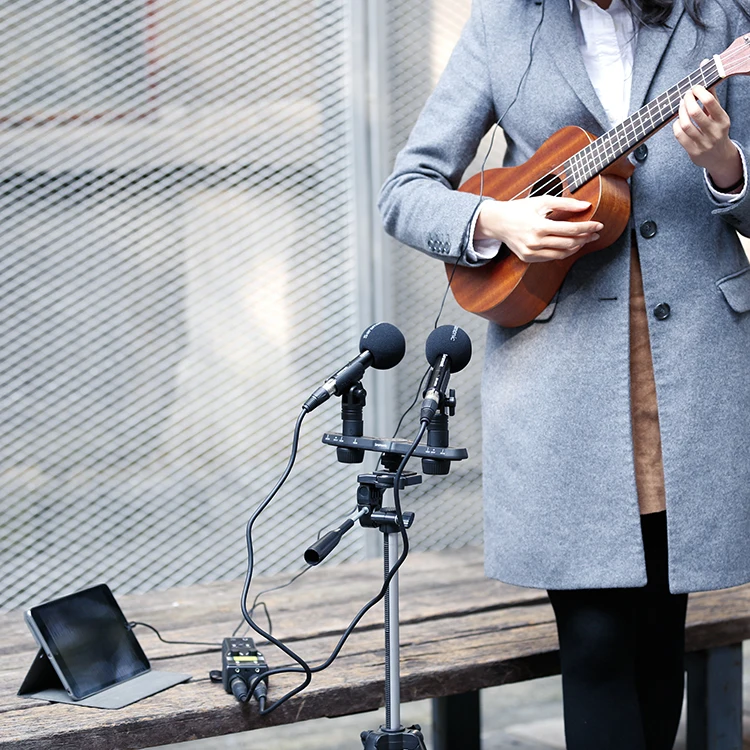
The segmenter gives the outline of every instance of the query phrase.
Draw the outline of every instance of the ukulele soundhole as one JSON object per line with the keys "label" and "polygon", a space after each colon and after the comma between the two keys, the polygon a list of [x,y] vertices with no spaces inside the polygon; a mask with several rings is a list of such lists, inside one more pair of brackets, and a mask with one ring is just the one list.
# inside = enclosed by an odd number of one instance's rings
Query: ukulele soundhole
{"label": "ukulele soundhole", "polygon": [[528,197],[532,197],[545,195],[562,196],[564,189],[562,178],[555,174],[548,174],[533,184]]}

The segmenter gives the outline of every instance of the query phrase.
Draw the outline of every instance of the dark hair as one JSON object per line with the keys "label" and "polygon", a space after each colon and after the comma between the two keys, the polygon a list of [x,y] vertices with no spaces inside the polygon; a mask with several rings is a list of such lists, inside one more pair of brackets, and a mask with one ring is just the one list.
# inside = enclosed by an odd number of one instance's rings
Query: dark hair
{"label": "dark hair", "polygon": [[[665,25],[671,13],[675,0],[623,0],[623,4],[631,13],[639,24],[652,26],[661,26]],[[702,18],[701,11],[703,0],[685,0],[685,9],[692,20],[700,29],[705,29],[705,23]],[[747,7],[745,0],[733,0],[747,18],[750,18],[750,12]]]}

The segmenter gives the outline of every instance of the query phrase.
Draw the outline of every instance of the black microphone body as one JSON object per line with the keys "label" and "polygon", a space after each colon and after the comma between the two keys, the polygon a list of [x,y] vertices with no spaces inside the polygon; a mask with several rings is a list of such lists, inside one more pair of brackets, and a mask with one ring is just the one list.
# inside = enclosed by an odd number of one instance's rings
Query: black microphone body
{"label": "black microphone body", "polygon": [[371,366],[377,369],[389,369],[396,366],[403,358],[406,347],[404,336],[398,328],[389,323],[381,322],[372,325],[364,331],[360,339],[360,354],[330,376],[305,402],[302,408],[309,412],[327,400],[333,395],[340,395],[353,385],[361,380],[367,367]]}
{"label": "black microphone body", "polygon": [[[450,443],[448,423],[449,419],[445,409],[442,409],[434,415],[428,424],[427,435],[427,447],[448,448]],[[422,471],[428,475],[445,475],[449,473],[450,469],[450,461],[442,458],[429,457],[423,457],[421,460]]]}
{"label": "black microphone body", "polygon": [[[366,392],[362,384],[358,382],[353,386],[344,390],[341,396],[342,435],[349,437],[362,437],[364,428],[363,409],[366,404]],[[365,450],[346,446],[337,446],[337,460],[342,463],[363,463]]]}
{"label": "black microphone body", "polygon": [[426,358],[433,368],[428,386],[425,392],[420,412],[420,422],[430,422],[435,415],[445,395],[451,373],[459,372],[467,365],[471,358],[472,349],[469,337],[463,330],[456,326],[445,325],[435,329],[428,336],[425,347]]}
{"label": "black microphone body", "polygon": [[311,411],[334,395],[340,395],[350,386],[361,380],[367,367],[372,363],[373,357],[372,353],[366,350],[341,368],[327,379],[322,386],[315,390],[311,396],[306,400],[303,406],[307,411]]}
{"label": "black microphone body", "polygon": [[450,368],[451,362],[450,357],[446,354],[442,354],[434,365],[429,384],[424,394],[424,399],[422,403],[420,414],[420,421],[425,421],[429,422],[435,414],[440,405],[441,400],[447,386],[450,375]]}

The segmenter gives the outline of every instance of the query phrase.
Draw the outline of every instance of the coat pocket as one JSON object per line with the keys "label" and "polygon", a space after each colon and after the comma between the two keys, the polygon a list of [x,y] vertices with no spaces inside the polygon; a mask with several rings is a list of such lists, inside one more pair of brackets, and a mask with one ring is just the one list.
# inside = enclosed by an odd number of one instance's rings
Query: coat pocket
{"label": "coat pocket", "polygon": [[716,283],[723,294],[727,302],[734,311],[738,313],[744,313],[750,311],[750,265],[734,273],[720,279]]}

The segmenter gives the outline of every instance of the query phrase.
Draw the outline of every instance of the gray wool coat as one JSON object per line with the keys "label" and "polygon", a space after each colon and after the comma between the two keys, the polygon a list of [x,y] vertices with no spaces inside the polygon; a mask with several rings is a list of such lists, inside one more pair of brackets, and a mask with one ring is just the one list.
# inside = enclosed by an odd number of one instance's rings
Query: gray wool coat
{"label": "gray wool coat", "polygon": [[[518,585],[545,588],[639,587],[647,583],[634,472],[629,395],[629,230],[611,247],[583,258],[574,265],[556,298],[535,322],[514,329],[489,324],[482,389],[486,571],[491,576]],[[750,194],[727,206],[714,201],[707,189],[702,170],[694,166],[667,126],[647,142],[648,153],[631,178],[632,224],[637,233],[645,222],[654,222],[656,234],[638,237],[656,383],[666,487],[670,590],[675,593],[728,587],[750,581],[750,269],[735,230],[750,237]],[[470,19],[445,71],[382,191],[380,204],[386,230],[405,243],[443,260],[456,259],[476,205],[476,196],[454,192],[484,133],[510,104],[527,65],[532,35],[544,13],[526,80],[502,123],[507,142],[506,165],[523,164],[555,130],[574,123],[598,135],[610,127],[579,54],[568,0],[475,0]],[[703,3],[708,28],[701,36],[678,0],[666,28],[641,28],[635,54],[630,112],[673,85],[750,28],[730,0]],[[750,143],[750,78],[735,75],[715,91],[732,119],[731,135],[750,162],[744,143]],[[670,305],[670,316],[659,320],[650,312],[662,302]]]}

